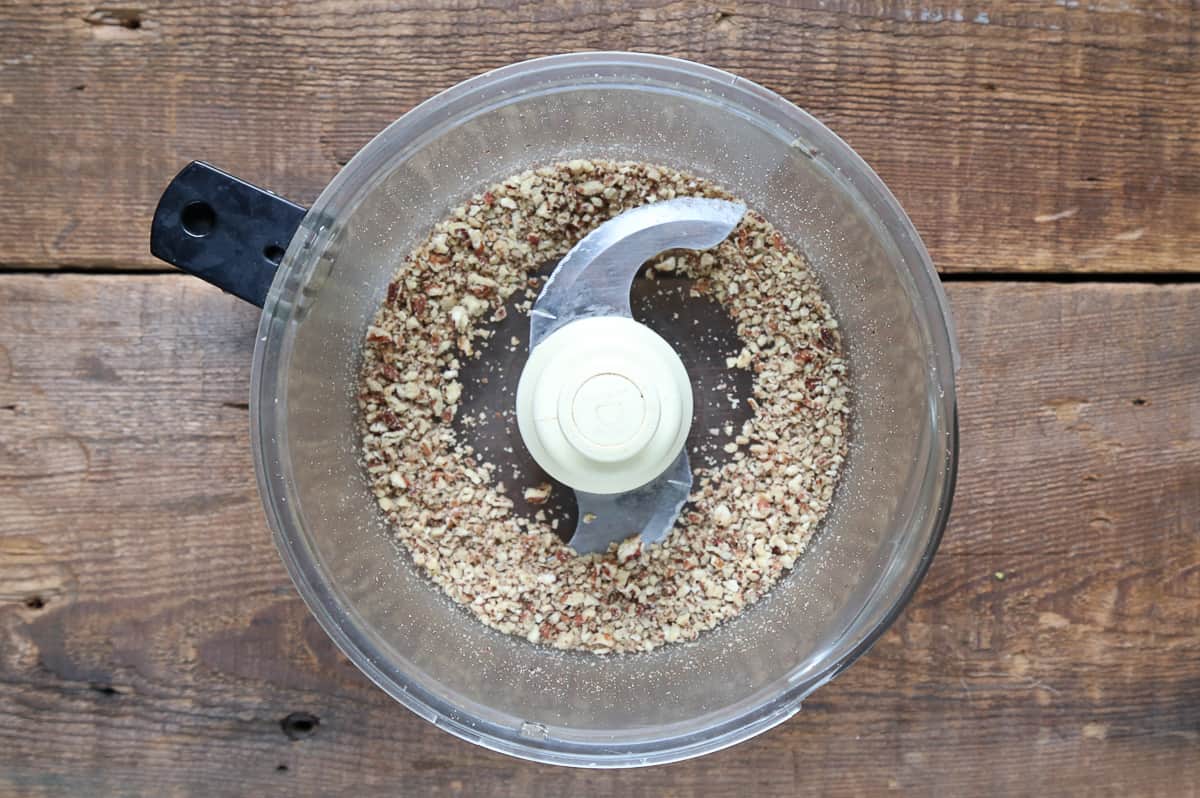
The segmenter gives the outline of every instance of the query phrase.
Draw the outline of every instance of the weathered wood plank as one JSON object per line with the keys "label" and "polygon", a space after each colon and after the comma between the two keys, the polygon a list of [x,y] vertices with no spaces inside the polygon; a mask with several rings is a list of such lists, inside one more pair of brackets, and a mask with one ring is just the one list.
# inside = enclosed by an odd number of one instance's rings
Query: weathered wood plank
{"label": "weathered wood plank", "polygon": [[[336,652],[296,597],[269,540],[254,488],[245,407],[256,312],[200,282],[172,276],[9,275],[0,284],[0,794],[236,794],[489,795],[867,795],[893,788],[916,794],[1184,795],[1200,792],[1200,320],[1200,286],[957,283],[949,286],[962,337],[961,412],[963,443],[960,489],[950,530],[925,584],[898,623],[863,660],[813,697],[799,716],[755,741],[698,761],[641,772],[589,773],[522,764],[457,741],[392,703]],[[320,719],[311,734],[294,725],[290,740],[280,721],[298,711]]]}
{"label": "weathered wood plank", "polygon": [[708,3],[656,0],[607,4],[607,11],[579,2],[461,4],[423,0],[405,5],[339,0],[307,2],[110,3],[45,0],[6,4],[0,12],[0,192],[6,199],[0,219],[0,266],[145,268],[156,265],[147,252],[148,223],[159,191],[178,168],[191,158],[205,158],[302,202],[310,201],[349,157],[386,124],[434,92],[481,71],[528,57],[581,49],[626,49],[674,54],[728,68],[775,89],[825,120],[874,165],[911,213],[940,267],[949,271],[1200,271],[1200,58],[1196,55],[1196,5],[1182,0],[1064,0],[1056,4],[1016,0],[948,6],[915,0],[823,0]]}

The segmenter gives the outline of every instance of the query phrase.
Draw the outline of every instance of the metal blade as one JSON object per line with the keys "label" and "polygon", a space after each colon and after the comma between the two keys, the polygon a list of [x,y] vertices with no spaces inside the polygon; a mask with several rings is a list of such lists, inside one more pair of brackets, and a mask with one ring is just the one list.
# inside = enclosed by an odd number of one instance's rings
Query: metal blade
{"label": "metal blade", "polygon": [[[707,250],[726,239],[747,211],[745,205],[716,199],[682,198],[647,205],[627,211],[603,224],[579,242],[557,265],[531,310],[530,351],[557,329],[579,319],[597,316],[632,316],[629,297],[634,277],[644,263],[664,251],[675,249]],[[640,533],[644,546],[661,541],[672,528],[691,490],[692,474],[686,448],[661,475],[637,489],[617,494],[596,494],[576,490],[580,520],[569,545],[581,554],[606,551],[610,545]]]}
{"label": "metal blade", "polygon": [[670,531],[691,490],[692,476],[687,453],[684,449],[662,475],[638,489],[618,494],[598,494],[575,491],[578,503],[579,519],[575,532],[568,544],[579,554],[602,553],[614,542],[620,542],[633,535],[640,533],[644,545],[660,542]]}
{"label": "metal blade", "polygon": [[579,318],[610,315],[632,317],[629,298],[632,282],[642,264],[660,253],[672,249],[708,249],[722,242],[734,229],[746,211],[745,205],[722,200],[693,198],[681,198],[645,205],[622,213],[600,226],[580,241],[561,261],[548,279],[531,312],[530,349],[560,327]]}

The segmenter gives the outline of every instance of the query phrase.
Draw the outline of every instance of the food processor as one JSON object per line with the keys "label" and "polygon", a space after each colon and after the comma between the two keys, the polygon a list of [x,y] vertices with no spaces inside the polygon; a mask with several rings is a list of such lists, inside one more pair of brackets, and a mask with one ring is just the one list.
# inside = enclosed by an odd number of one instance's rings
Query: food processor
{"label": "food processor", "polygon": [[[958,454],[954,378],[957,359],[952,320],[936,274],[912,224],[877,176],[850,148],[819,122],[772,92],[728,73],[678,59],[627,53],[584,53],[538,59],[495,70],[450,88],[404,115],[361,149],[307,210],[198,161],[184,168],[163,193],[152,228],[151,252],[263,308],[252,368],[251,435],[259,486],[278,549],[301,595],[326,632],[367,676],[412,712],[466,740],[525,759],[572,766],[625,767],[668,762],[717,751],[794,716],[805,697],[854,662],[895,619],[928,567],[948,518]],[[356,396],[363,339],[397,266],[448,210],[485,187],[530,167],[574,158],[603,158],[661,164],[710,179],[768,219],[808,260],[836,314],[853,385],[851,444],[830,510],[802,558],[764,598],[698,639],[636,654],[608,655],[552,650],[487,628],[433,586],[398,548],[363,475]],[[636,514],[648,545],[662,536],[650,517],[666,506],[673,515],[686,499],[687,448],[679,448],[694,385],[675,371],[669,346],[649,376],[620,352],[656,350],[627,325],[630,270],[606,284],[596,276],[606,243],[587,237],[559,264],[532,311],[529,352],[516,399],[522,437],[545,470],[576,488],[581,515],[607,519],[613,496],[625,496],[621,512]],[[570,396],[630,396],[624,379],[662,396],[681,414],[654,445],[634,424],[615,442],[583,427],[558,441],[538,423],[571,379]],[[554,365],[553,340],[580,325],[610,325],[571,342],[574,351],[589,340],[630,341],[603,370],[584,374]],[[607,223],[661,230],[667,213],[691,220],[710,212],[708,237],[721,240],[744,210],[734,203],[697,209],[657,202]],[[616,539],[601,523],[591,541],[582,525],[573,534],[580,551],[599,550]],[[663,246],[705,247],[705,233],[675,230]],[[591,291],[609,299],[602,312],[580,295]],[[636,458],[612,453],[636,438]],[[592,465],[581,468],[569,458],[590,451]],[[628,228],[611,240],[628,248]],[[627,498],[651,485],[650,499]]]}

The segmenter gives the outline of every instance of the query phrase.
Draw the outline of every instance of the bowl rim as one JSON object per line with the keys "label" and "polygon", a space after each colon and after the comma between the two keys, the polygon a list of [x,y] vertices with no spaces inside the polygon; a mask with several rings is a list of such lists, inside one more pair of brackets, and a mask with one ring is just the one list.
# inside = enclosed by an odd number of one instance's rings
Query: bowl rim
{"label": "bowl rim", "polygon": [[[954,377],[959,361],[953,318],[932,261],[913,224],[881,179],[848,144],[808,113],[775,92],[724,70],[669,56],[622,52],[583,52],[538,58],[510,64],[468,79],[429,98],[390,124],[362,148],[330,182],[309,210],[288,247],[265,302],[257,336],[251,374],[251,443],[259,490],[276,547],[298,591],[316,620],[341,651],[374,683],[409,710],[462,739],[514,757],[548,764],[600,768],[636,767],[675,762],[726,748],[774,727],[796,713],[807,696],[840,673],[872,647],[908,604],[931,564],[948,522],[957,475],[958,425]],[[574,742],[546,741],[478,719],[474,724],[465,719],[463,710],[411,683],[373,656],[364,632],[346,612],[334,612],[340,603],[314,552],[307,546],[297,508],[287,503],[291,473],[285,415],[277,412],[278,397],[286,395],[286,370],[277,367],[291,359],[291,340],[285,329],[302,301],[303,287],[318,266],[310,251],[319,251],[351,183],[377,175],[386,161],[395,156],[397,140],[414,145],[456,116],[451,107],[475,95],[487,95],[515,78],[581,67],[617,68],[623,65],[676,73],[691,80],[717,84],[765,104],[777,119],[821,141],[823,153],[834,152],[853,174],[840,175],[862,194],[906,256],[922,268],[910,269],[920,294],[934,298],[944,325],[931,324],[935,365],[942,388],[941,411],[945,431],[942,490],[932,519],[930,536],[897,600],[845,655],[789,686],[771,699],[699,732],[615,748]]]}

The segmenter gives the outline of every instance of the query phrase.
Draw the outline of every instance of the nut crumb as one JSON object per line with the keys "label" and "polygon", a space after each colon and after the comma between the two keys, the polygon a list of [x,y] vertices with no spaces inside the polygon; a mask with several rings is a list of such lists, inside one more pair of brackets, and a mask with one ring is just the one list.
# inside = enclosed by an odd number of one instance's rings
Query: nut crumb
{"label": "nut crumb", "polygon": [[548,483],[542,483],[537,486],[526,488],[523,493],[523,497],[528,503],[537,505],[544,504],[548,499],[552,490],[552,486]]}

